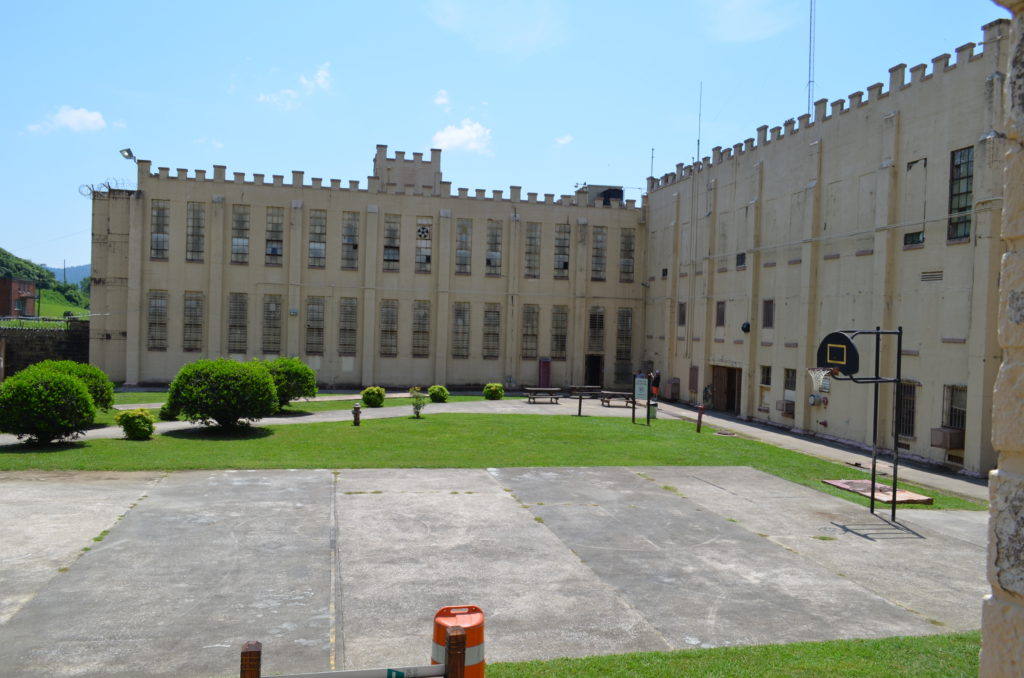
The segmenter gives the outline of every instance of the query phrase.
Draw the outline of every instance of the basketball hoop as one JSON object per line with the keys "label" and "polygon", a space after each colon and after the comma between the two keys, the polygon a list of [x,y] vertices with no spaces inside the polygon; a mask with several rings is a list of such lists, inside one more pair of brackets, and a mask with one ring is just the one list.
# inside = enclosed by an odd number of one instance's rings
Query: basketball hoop
{"label": "basketball hoop", "polygon": [[830,391],[830,385],[831,377],[838,373],[838,368],[834,367],[813,367],[806,370],[814,384],[815,389],[826,394]]}

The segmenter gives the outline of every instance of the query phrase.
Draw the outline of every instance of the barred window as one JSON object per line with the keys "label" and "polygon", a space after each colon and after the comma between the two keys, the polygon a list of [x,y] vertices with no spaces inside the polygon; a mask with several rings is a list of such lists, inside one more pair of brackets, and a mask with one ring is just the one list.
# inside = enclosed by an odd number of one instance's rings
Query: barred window
{"label": "barred window", "polygon": [[186,213],[186,261],[195,262],[202,262],[204,257],[205,203],[197,202],[188,202]]}
{"label": "barred window", "polygon": [[603,353],[604,349],[604,307],[595,306],[590,308],[589,312],[588,331],[587,351],[591,353]]}
{"label": "barred window", "polygon": [[900,415],[899,419],[896,423],[897,435],[901,437],[906,437],[910,438],[914,437],[916,400],[916,384],[912,382],[900,382],[897,386],[897,396],[900,400]]}
{"label": "barred window", "polygon": [[785,368],[784,371],[784,389],[790,391],[796,391],[796,377],[797,373],[795,369]]}
{"label": "barred window", "polygon": [[677,325],[681,327],[686,325],[687,317],[687,306],[686,302],[679,302],[677,308]]}
{"label": "barred window", "polygon": [[620,282],[633,282],[635,269],[635,229],[631,228],[626,228],[621,230],[620,247]]}
{"label": "barred window", "polygon": [[551,345],[551,358],[554,360],[566,360],[568,319],[568,306],[560,305],[552,306]]}
{"label": "barred window", "polygon": [[203,341],[203,310],[204,302],[203,294],[199,292],[186,292],[184,296],[183,319],[183,350],[187,352],[201,351]]}
{"label": "barred window", "polygon": [[499,220],[488,219],[487,232],[487,243],[486,274],[490,276],[500,276],[502,271],[502,222]]}
{"label": "barred window", "polygon": [[418,273],[431,273],[432,243],[432,235],[433,217],[427,217],[417,217],[417,235],[415,259],[415,271]]}
{"label": "barred window", "polygon": [[592,233],[592,264],[591,279],[594,281],[604,281],[606,277],[607,253],[607,228],[603,226],[594,226]]}
{"label": "barred window", "polygon": [[762,305],[762,327],[766,329],[774,328],[774,317],[775,305],[773,299],[764,299]]}
{"label": "barred window", "polygon": [[360,216],[359,212],[343,212],[342,238],[341,267],[344,269],[354,270],[358,269],[358,251]]}
{"label": "barred window", "polygon": [[569,277],[570,234],[571,233],[570,223],[556,224],[554,254],[554,277],[557,279],[565,279]]}
{"label": "barred window", "polygon": [[967,386],[963,385],[944,385],[943,419],[942,423],[943,427],[964,430],[966,422],[967,392]]}
{"label": "barred window", "polygon": [[455,302],[453,305],[452,346],[452,358],[468,358],[470,351],[470,306],[469,302]]}
{"label": "barred window", "polygon": [[456,246],[455,269],[456,274],[471,274],[472,236],[472,219],[458,219],[456,227]]}
{"label": "barred window", "polygon": [[968,147],[951,152],[949,214],[948,230],[947,239],[952,240],[959,240],[969,238],[971,226],[971,213],[973,209],[973,147]]}
{"label": "barred window", "polygon": [[324,296],[309,296],[306,301],[305,344],[305,353],[309,355],[322,355],[324,351]]}
{"label": "barred window", "polygon": [[379,354],[381,358],[397,357],[398,353],[398,300],[381,300],[380,311],[380,349]]}
{"label": "barred window", "polygon": [[280,354],[282,319],[282,296],[277,294],[264,295],[263,302],[262,352],[266,354]]}
{"label": "barred window", "polygon": [[521,335],[522,333],[521,354],[521,359],[532,359],[537,358],[538,354],[539,310],[539,305],[528,304],[523,306]]}
{"label": "barred window", "polygon": [[483,346],[482,357],[485,359],[499,359],[500,351],[501,312],[499,303],[486,303],[484,311],[483,336]]}
{"label": "barred window", "polygon": [[726,301],[716,301],[716,314],[715,327],[724,327],[726,323]]}
{"label": "barred window", "polygon": [[266,211],[266,241],[265,264],[273,266],[281,266],[283,258],[284,212],[283,207],[268,207]]}
{"label": "barred window", "polygon": [[356,298],[345,297],[340,299],[339,304],[338,356],[355,356],[357,352],[358,302]]}
{"label": "barred window", "polygon": [[772,380],[772,367],[769,365],[761,365],[760,368],[760,386],[771,386]]}
{"label": "barred window", "polygon": [[528,222],[526,226],[525,251],[525,278],[539,278],[540,272],[540,223],[532,222]]}
{"label": "barred window", "polygon": [[630,362],[632,358],[632,334],[633,326],[632,309],[628,308],[620,308],[617,312],[616,355],[616,360]]}
{"label": "barred window", "polygon": [[324,268],[326,263],[326,245],[327,219],[325,210],[310,210],[309,215],[309,230],[308,263],[308,268]]}
{"label": "barred window", "polygon": [[400,215],[388,214],[385,217],[384,248],[383,249],[383,271],[398,271],[400,260],[400,239],[401,219]]}
{"label": "barred window", "polygon": [[151,245],[150,258],[156,260],[164,260],[168,259],[169,239],[169,200],[152,199],[151,204]]}
{"label": "barred window", "polygon": [[431,316],[430,309],[431,305],[429,300],[416,300],[413,304],[412,350],[412,357],[417,358],[425,358],[430,356],[430,336]]}
{"label": "barred window", "polygon": [[244,293],[230,293],[228,304],[228,352],[242,354],[247,353],[248,315],[248,295]]}
{"label": "barred window", "polygon": [[250,206],[237,204],[232,206],[232,222],[231,263],[248,263],[249,259]]}
{"label": "barred window", "polygon": [[147,337],[147,349],[151,351],[165,351],[167,347],[168,295],[166,291],[149,291],[148,296]]}

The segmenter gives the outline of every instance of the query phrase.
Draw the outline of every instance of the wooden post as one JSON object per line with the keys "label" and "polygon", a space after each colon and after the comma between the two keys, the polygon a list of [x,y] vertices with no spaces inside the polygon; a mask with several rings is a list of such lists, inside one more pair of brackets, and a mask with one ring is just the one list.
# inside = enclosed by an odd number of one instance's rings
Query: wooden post
{"label": "wooden post", "polygon": [[466,638],[466,631],[460,626],[449,627],[446,631],[445,674],[445,678],[464,678],[465,664]]}
{"label": "wooden post", "polygon": [[248,641],[242,647],[240,662],[240,678],[261,678],[261,654],[262,646],[260,642],[256,641]]}

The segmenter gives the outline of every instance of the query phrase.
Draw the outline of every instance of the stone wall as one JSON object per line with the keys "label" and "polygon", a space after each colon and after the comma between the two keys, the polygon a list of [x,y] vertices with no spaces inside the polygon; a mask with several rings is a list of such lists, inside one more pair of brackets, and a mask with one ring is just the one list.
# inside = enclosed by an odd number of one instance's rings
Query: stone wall
{"label": "stone wall", "polygon": [[89,362],[89,323],[85,321],[72,321],[67,324],[67,328],[56,329],[0,327],[0,343],[3,347],[1,378],[11,375],[34,363],[49,359]]}

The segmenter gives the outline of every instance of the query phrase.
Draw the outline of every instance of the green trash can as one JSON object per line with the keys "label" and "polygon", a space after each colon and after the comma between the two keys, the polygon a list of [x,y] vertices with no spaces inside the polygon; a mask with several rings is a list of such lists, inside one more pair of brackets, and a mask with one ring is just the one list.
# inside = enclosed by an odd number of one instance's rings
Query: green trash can
{"label": "green trash can", "polygon": [[658,407],[657,403],[651,402],[648,407],[648,419],[657,419]]}

